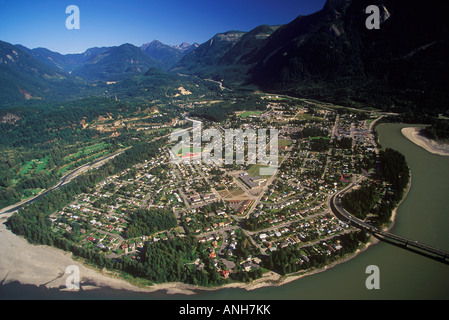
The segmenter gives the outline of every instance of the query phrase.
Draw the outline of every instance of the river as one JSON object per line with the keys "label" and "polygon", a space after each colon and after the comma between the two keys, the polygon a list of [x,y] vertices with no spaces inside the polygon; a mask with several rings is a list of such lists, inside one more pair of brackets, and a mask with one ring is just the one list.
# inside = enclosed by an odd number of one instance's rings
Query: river
{"label": "river", "polygon": [[[251,291],[240,289],[226,289],[209,292],[200,291],[194,296],[168,295],[162,292],[149,294],[135,293],[105,289],[67,294],[56,291],[11,284],[0,286],[0,296],[7,294],[9,298],[56,298],[85,299],[89,298],[108,299],[213,299],[238,300],[242,299],[259,300],[338,299],[449,299],[449,265],[431,259],[385,242],[381,242],[372,246],[352,259],[324,272],[302,278],[279,287],[266,287]],[[408,195],[398,209],[395,225],[390,232],[445,250],[449,252],[449,207],[447,203],[449,199],[449,157],[434,155],[415,145],[401,134],[401,128],[411,125],[397,124],[382,124],[377,127],[380,144],[397,150],[404,154],[412,172],[412,184]],[[369,265],[379,266],[380,288],[368,290],[365,285],[365,281],[369,275],[364,272]]]}

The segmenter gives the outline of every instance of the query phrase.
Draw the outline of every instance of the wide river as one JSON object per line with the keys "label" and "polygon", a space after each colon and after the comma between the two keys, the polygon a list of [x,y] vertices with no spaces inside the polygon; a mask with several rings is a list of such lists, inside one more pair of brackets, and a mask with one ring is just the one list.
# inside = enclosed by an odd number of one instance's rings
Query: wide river
{"label": "wide river", "polygon": [[[326,271],[299,279],[279,287],[267,287],[249,291],[241,289],[226,289],[209,292],[199,292],[194,296],[168,295],[162,292],[147,294],[118,291],[104,289],[74,294],[71,298],[130,299],[222,299],[236,300],[240,299],[261,300],[332,299],[449,299],[449,265],[384,242],[381,242],[372,246],[351,260]],[[401,133],[401,128],[411,125],[397,124],[381,124],[377,129],[381,145],[395,149],[404,154],[412,172],[412,185],[407,197],[399,207],[396,218],[396,222],[391,232],[444,250],[449,251],[449,157],[434,155],[409,141]],[[18,285],[10,284],[0,290],[8,290],[8,297],[37,298],[60,298],[62,293]],[[364,272],[369,265],[379,266],[380,288],[368,290],[365,285],[365,281],[369,275]]]}

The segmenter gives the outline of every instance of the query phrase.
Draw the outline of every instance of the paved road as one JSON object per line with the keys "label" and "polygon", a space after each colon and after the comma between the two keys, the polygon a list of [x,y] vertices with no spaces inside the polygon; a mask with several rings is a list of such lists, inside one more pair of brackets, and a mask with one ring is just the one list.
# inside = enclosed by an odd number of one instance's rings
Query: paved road
{"label": "paved road", "polygon": [[0,214],[11,213],[18,210],[24,206],[33,202],[53,191],[59,189],[81,174],[92,168],[100,166],[105,162],[111,159],[124,152],[126,149],[109,155],[98,159],[90,163],[86,164],[71,171],[62,177],[56,185],[48,189],[33,197],[19,202],[13,205],[4,208],[0,210]]}
{"label": "paved road", "polygon": [[356,185],[352,183],[344,189],[332,196],[330,203],[331,204],[331,208],[334,213],[339,219],[343,219],[344,221],[352,224],[359,228],[367,230],[372,233],[382,236],[384,238],[392,239],[397,241],[401,243],[407,247],[412,247],[420,249],[428,253],[434,254],[442,258],[447,262],[447,259],[449,259],[449,252],[444,251],[419,242],[418,241],[395,235],[391,233],[383,231],[353,216],[346,211],[341,205],[340,198],[347,192],[352,189]]}

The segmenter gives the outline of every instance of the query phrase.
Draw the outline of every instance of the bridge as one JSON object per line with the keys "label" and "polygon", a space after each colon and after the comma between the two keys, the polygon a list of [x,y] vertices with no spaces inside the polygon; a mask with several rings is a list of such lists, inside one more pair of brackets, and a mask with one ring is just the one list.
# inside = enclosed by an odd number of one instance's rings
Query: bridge
{"label": "bridge", "polygon": [[341,205],[341,197],[356,185],[353,183],[347,187],[331,197],[330,204],[331,209],[337,218],[357,227],[363,229],[384,240],[389,240],[389,241],[405,247],[414,251],[433,257],[445,263],[449,264],[449,252],[444,251],[422,243],[407,238],[383,231],[353,216],[344,209]]}

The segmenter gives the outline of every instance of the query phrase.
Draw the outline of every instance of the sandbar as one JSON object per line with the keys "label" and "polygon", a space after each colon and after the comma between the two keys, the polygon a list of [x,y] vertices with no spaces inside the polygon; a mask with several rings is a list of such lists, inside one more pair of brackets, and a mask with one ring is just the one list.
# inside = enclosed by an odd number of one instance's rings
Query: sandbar
{"label": "sandbar", "polygon": [[401,129],[401,133],[408,139],[417,145],[423,148],[430,153],[445,156],[449,156],[449,145],[447,144],[440,143],[434,140],[428,138],[421,134],[422,128],[418,127],[407,127]]}

